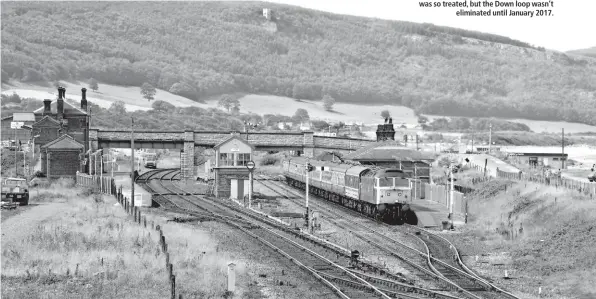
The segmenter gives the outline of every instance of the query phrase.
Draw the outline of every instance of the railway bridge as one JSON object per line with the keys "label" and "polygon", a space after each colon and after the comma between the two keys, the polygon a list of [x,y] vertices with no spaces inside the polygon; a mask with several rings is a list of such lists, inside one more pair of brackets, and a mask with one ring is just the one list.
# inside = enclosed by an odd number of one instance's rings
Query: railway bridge
{"label": "railway bridge", "polygon": [[[181,149],[186,157],[194,157],[195,147],[202,147],[211,148],[233,135],[237,135],[246,140],[258,151],[300,151],[310,157],[329,150],[337,150],[343,152],[357,150],[376,141],[373,140],[342,137],[335,137],[315,136],[313,132],[246,132],[242,133],[235,131],[150,131],[143,130],[134,132],[134,148],[139,149],[143,148],[162,149]],[[89,138],[92,151],[107,148],[131,148],[131,132],[122,130],[89,129]],[[181,165],[183,176],[192,169],[194,159],[184,159],[186,165]]]}

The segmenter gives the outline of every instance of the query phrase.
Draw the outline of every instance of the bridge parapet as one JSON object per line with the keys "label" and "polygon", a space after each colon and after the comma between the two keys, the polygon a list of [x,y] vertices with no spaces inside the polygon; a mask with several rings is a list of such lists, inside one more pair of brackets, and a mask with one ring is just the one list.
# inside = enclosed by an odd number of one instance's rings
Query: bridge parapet
{"label": "bridge parapet", "polygon": [[307,146],[305,142],[303,133],[290,133],[286,132],[282,133],[272,132],[256,132],[250,133],[249,131],[248,136],[245,132],[240,135],[245,139],[248,137],[247,141],[252,144],[258,147],[275,146],[285,146],[289,147],[294,146],[298,147]]}
{"label": "bridge parapet", "polygon": [[317,148],[338,149],[351,150],[357,150],[363,147],[371,144],[375,142],[374,140],[358,139],[346,138],[336,137],[314,136],[314,147]]}
{"label": "bridge parapet", "polygon": [[[135,131],[134,134],[135,141],[156,141],[183,142],[185,139],[185,133],[181,132],[169,131],[171,132],[161,131],[162,132],[154,131],[150,132],[144,131]],[[131,131],[97,131],[95,139],[103,140],[116,141],[121,141],[130,140],[131,136]],[[90,137],[93,141],[93,134],[90,134]],[[92,130],[90,133],[94,131]]]}

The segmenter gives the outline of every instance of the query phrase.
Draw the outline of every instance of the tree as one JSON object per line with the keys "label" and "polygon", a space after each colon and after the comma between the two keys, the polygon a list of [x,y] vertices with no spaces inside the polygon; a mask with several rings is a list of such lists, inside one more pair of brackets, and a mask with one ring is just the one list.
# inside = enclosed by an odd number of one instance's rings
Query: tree
{"label": "tree", "polygon": [[167,102],[160,100],[156,100],[158,101],[153,102],[152,105],[153,110],[161,112],[165,112],[172,111],[175,109],[175,106]]}
{"label": "tree", "polygon": [[301,108],[297,109],[293,117],[292,118],[294,122],[294,123],[305,122],[309,120],[310,118],[307,110],[303,109],[304,108]]}
{"label": "tree", "polygon": [[218,102],[218,106],[225,108],[229,112],[232,110],[239,110],[240,103],[239,103],[238,99],[236,99],[231,96],[226,94],[227,95],[222,95]]}
{"label": "tree", "polygon": [[427,124],[429,120],[428,117],[421,115],[418,118],[418,123],[422,125],[423,125]]}
{"label": "tree", "polygon": [[335,103],[335,99],[329,95],[325,94],[323,98],[323,103],[325,110],[330,111],[331,111],[333,106]]}
{"label": "tree", "polygon": [[150,84],[146,82],[141,86],[141,89],[140,93],[144,96],[142,97],[146,99],[149,101],[154,100],[154,97],[156,93],[156,89]]}
{"label": "tree", "polygon": [[125,105],[126,104],[122,101],[115,101],[114,103],[113,101],[108,110],[111,114],[116,115],[122,115],[127,113]]}
{"label": "tree", "polygon": [[98,89],[98,81],[96,79],[92,78],[89,81],[89,88],[93,90],[93,91],[97,91]]}
{"label": "tree", "polygon": [[388,110],[385,110],[381,111],[381,117],[385,119],[389,118],[390,116],[390,112]]}

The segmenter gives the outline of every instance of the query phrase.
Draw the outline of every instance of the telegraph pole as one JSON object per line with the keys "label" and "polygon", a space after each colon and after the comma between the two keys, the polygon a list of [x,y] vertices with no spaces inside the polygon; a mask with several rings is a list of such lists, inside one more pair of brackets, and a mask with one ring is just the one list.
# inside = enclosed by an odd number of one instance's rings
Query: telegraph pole
{"label": "telegraph pole", "polygon": [[491,152],[492,138],[492,124],[493,123],[489,124],[489,139],[488,154],[492,153]]}
{"label": "telegraph pole", "polygon": [[87,132],[87,136],[89,145],[88,150],[88,157],[89,157],[87,165],[89,173],[90,175],[91,173],[91,164],[90,166],[91,155],[92,143],[90,137],[90,132],[92,115],[91,114],[91,107],[88,107],[88,119],[89,119]]}
{"label": "telegraph pole", "polygon": [[134,184],[135,184],[134,180],[135,180],[134,174],[135,170],[134,149],[134,119],[135,118],[131,117],[131,206],[133,207],[135,206],[135,202],[134,198],[135,194]]}
{"label": "telegraph pole", "polygon": [[450,194],[449,213],[449,218],[451,225],[452,228],[453,226],[453,211],[454,193],[454,189],[453,170],[453,165],[454,164],[450,163]]}
{"label": "telegraph pole", "polygon": [[561,166],[561,169],[564,169],[564,148],[565,144],[564,139],[564,128],[562,128],[562,149],[561,164],[560,162]]}
{"label": "telegraph pole", "polygon": [[[15,150],[15,177],[19,176],[18,175],[18,165],[17,154],[18,150],[17,139],[17,129],[15,126],[14,132]],[[13,115],[13,119],[14,121],[14,117]]]}
{"label": "telegraph pole", "polygon": [[305,166],[306,176],[306,181],[305,179],[306,185],[306,194],[305,198],[306,214],[306,221],[307,229],[309,226],[309,205],[308,207],[309,199],[309,171],[310,169],[309,160],[307,157]]}
{"label": "telegraph pole", "polygon": [[103,150],[104,149],[100,150],[100,190],[103,190]]}

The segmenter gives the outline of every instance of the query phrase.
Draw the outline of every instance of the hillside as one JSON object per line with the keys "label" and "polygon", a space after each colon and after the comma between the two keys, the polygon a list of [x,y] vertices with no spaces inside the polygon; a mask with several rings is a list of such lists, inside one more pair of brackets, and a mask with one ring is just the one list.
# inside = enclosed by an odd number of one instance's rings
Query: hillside
{"label": "hillside", "polygon": [[586,49],[582,49],[567,51],[567,53],[573,54],[586,56],[596,58],[596,45],[595,47],[591,47]]}
{"label": "hillside", "polygon": [[[154,2],[146,3],[126,2],[12,3],[2,2],[2,79],[5,83],[10,78],[26,82],[97,79],[101,83],[135,86],[148,82],[161,89],[198,101],[223,93],[242,92],[318,100],[325,94],[333,96],[338,102],[402,105],[412,108],[419,113],[456,116],[524,118],[538,120],[560,120],[596,124],[596,60],[588,57],[572,57],[538,48],[505,37],[439,26],[337,15],[290,6],[255,2]],[[273,9],[274,17],[270,23],[261,15],[264,7]]]}

